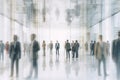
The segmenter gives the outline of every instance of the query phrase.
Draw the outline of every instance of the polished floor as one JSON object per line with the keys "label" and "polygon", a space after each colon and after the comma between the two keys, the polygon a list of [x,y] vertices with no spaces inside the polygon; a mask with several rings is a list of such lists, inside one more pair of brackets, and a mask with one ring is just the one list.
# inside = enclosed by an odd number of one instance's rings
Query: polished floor
{"label": "polished floor", "polygon": [[[38,79],[34,79],[34,76],[30,79],[29,80],[116,80],[116,73],[114,63],[112,61],[110,56],[108,57],[107,64],[107,69],[108,77],[107,75],[106,79],[102,73],[102,76],[98,76],[97,73],[97,62],[95,58],[88,53],[90,52],[85,52],[82,50],[80,50],[79,53],[79,59],[74,59],[66,60],[65,55],[65,51],[60,51],[60,56],[58,57],[57,58],[54,51],[52,55],[50,55],[49,51],[47,51],[46,56],[47,57],[43,57],[42,51],[39,52],[39,64],[38,62],[39,68],[39,75]],[[26,79],[29,73],[30,63],[28,58],[27,55],[22,55],[22,59],[20,61],[20,65],[19,78],[16,78],[15,75],[11,79],[10,74],[10,61],[7,55],[5,55],[4,63],[3,61],[0,61],[0,80],[27,80],[29,79]],[[102,68],[102,65],[101,66]]]}

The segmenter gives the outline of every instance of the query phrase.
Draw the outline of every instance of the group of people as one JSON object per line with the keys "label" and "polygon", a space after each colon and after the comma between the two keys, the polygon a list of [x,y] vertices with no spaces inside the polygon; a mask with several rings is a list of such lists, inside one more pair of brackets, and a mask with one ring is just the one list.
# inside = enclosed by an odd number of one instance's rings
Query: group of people
{"label": "group of people", "polygon": [[66,59],[70,59],[70,51],[73,51],[71,52],[72,54],[72,58],[76,58],[74,57],[78,58],[78,53],[80,45],[76,39],[75,43],[74,41],[72,41],[71,45],[68,39],[65,43],[66,55]]}
{"label": "group of people", "polygon": [[[6,51],[6,53],[9,53],[9,56],[11,60],[11,74],[10,76],[12,77],[14,73],[14,63],[16,63],[16,77],[20,76],[19,75],[19,61],[21,58],[21,44],[18,40],[18,36],[16,35],[14,35],[13,40],[9,45],[9,42],[7,42],[4,46],[4,44],[1,40],[0,43],[0,59],[1,59],[1,55],[3,56],[4,54],[4,48]],[[101,69],[100,71],[101,62],[103,62],[104,76],[106,77],[108,75],[106,69],[106,60],[108,56],[110,53],[109,51],[110,45],[108,41],[106,42],[103,41],[103,36],[101,35],[99,35],[99,41],[94,43],[94,47],[93,49],[93,44],[91,44],[90,48],[94,50],[91,51],[91,54],[95,54],[94,55],[98,61],[98,75],[101,76]],[[31,64],[30,74],[29,74],[28,78],[30,78],[33,72],[34,69],[35,71],[35,78],[39,77],[38,76],[38,52],[40,49],[39,43],[40,42],[36,41],[36,34],[31,34],[31,42],[29,46],[29,56]],[[120,79],[120,68],[119,70],[120,64],[120,48],[119,50],[120,46],[120,33],[119,31],[118,36],[119,38],[114,40],[112,44],[112,55],[113,61],[114,61],[116,65],[117,73],[118,80]],[[66,59],[70,59],[70,50],[72,54],[72,58],[78,58],[78,54],[80,45],[76,39],[76,41],[72,41],[72,43],[68,42],[70,41],[68,40],[65,41],[66,58]],[[60,56],[59,55],[60,43],[57,41],[56,40],[55,47],[56,51],[56,55]],[[45,56],[45,54],[46,44],[44,40],[42,45],[43,49],[43,56]],[[49,44],[49,46],[51,54],[52,54],[53,47],[53,43],[52,40]],[[2,60],[3,59],[5,58],[2,58]]]}
{"label": "group of people", "polygon": [[[65,48],[64,48],[66,52],[66,59],[68,59],[69,58],[70,60],[70,50],[72,54],[72,58],[76,58],[74,57],[78,58],[78,53],[80,44],[79,44],[77,40],[76,41],[72,41],[72,43],[68,42],[70,41],[69,40],[65,41]],[[56,56],[60,56],[59,55],[60,44],[57,40],[55,44]],[[42,44],[43,52],[43,56],[46,56],[46,43],[44,39]],[[52,41],[51,40],[48,46],[49,46],[50,53],[52,54],[53,53],[53,49],[54,45]]]}
{"label": "group of people", "polygon": [[[9,45],[9,42],[7,42],[4,46],[4,44],[1,40],[0,43],[0,59],[2,56],[2,61],[4,58],[4,49],[5,49],[7,54],[8,54],[11,61],[11,66],[10,77],[13,77],[14,73],[14,64],[16,67],[16,77],[19,77],[19,60],[21,59],[21,55],[22,51],[21,48],[21,44],[18,40],[18,36],[16,35],[13,36],[13,40]],[[35,71],[35,78],[39,77],[38,76],[38,52],[40,49],[38,41],[36,41],[36,34],[31,34],[31,42],[29,46],[29,57],[31,64],[30,73],[28,77],[29,78],[30,78],[33,72],[34,69]]]}

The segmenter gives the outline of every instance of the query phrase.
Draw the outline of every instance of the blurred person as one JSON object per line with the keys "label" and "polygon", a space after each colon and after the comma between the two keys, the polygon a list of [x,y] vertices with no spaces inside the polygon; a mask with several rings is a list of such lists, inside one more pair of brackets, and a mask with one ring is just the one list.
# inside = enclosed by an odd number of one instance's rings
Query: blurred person
{"label": "blurred person", "polygon": [[107,47],[108,53],[110,56],[110,44],[108,40],[107,42]]}
{"label": "blurred person", "polygon": [[95,40],[93,43],[92,51],[93,49],[93,56],[94,54],[95,49],[94,51],[96,42]]}
{"label": "blurred person", "polygon": [[7,41],[5,45],[5,49],[7,56],[9,54],[9,50],[10,46],[9,42]]}
{"label": "blurred person", "polygon": [[93,41],[91,41],[90,46],[90,53],[92,56],[94,51],[92,50],[94,50],[94,46]]}
{"label": "blurred person", "polygon": [[75,44],[73,40],[71,44],[72,54],[72,58],[76,57],[75,56]]}
{"label": "blurred person", "polygon": [[51,41],[49,45],[50,50],[50,54],[54,53],[53,52],[53,42]]}
{"label": "blurred person", "polygon": [[30,47],[30,51],[29,55],[30,53],[31,64],[30,73],[28,77],[29,78],[31,78],[32,74],[33,74],[33,70],[35,70],[35,76],[33,77],[38,78],[38,52],[40,49],[38,41],[36,41],[36,34],[31,34],[31,42]]}
{"label": "blurred person", "polygon": [[65,48],[66,50],[66,59],[68,59],[69,58],[70,60],[70,55],[71,47],[68,39],[66,42]]}
{"label": "blurred person", "polygon": [[88,50],[88,43],[86,41],[85,46],[86,53]]}
{"label": "blurred person", "polygon": [[117,78],[117,80],[120,80],[120,30],[118,33],[118,39],[113,40],[112,45],[112,58],[116,66]]}
{"label": "blurred person", "polygon": [[4,60],[4,44],[2,40],[0,42],[0,60]]}
{"label": "blurred person", "polygon": [[43,50],[43,56],[46,56],[46,42],[43,40],[42,46]]}
{"label": "blurred person", "polygon": [[10,54],[9,54],[11,61],[11,72],[10,77],[13,77],[14,71],[14,64],[16,61],[16,77],[19,77],[19,59],[21,59],[21,44],[18,40],[18,36],[16,35],[14,35],[13,40],[13,42],[11,42],[10,47]]}
{"label": "blurred person", "polygon": [[77,59],[79,55],[78,54],[79,49],[80,45],[76,39],[75,44],[75,51],[76,57]]}
{"label": "blurred person", "polygon": [[102,35],[99,35],[99,40],[95,45],[95,56],[98,61],[98,75],[101,76],[101,69],[100,71],[101,62],[103,62],[104,76],[106,77],[107,76],[106,65],[106,61],[108,54],[106,44],[107,43],[103,42],[103,38]]}
{"label": "blurred person", "polygon": [[55,46],[56,52],[56,56],[60,56],[59,55],[60,43],[57,41],[56,40]]}

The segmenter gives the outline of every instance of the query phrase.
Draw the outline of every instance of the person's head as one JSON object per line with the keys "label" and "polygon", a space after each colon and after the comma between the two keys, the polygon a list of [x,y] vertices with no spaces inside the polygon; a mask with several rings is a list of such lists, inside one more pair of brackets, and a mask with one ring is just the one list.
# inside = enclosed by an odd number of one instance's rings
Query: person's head
{"label": "person's head", "polygon": [[45,40],[43,40],[43,43],[45,43]]}
{"label": "person's head", "polygon": [[14,35],[13,39],[15,40],[13,41],[17,41],[18,38],[17,35]]}
{"label": "person's head", "polygon": [[99,35],[99,40],[102,41],[103,39],[102,35]]}
{"label": "person's head", "polygon": [[35,40],[36,36],[36,34],[31,34],[31,41]]}
{"label": "person's head", "polygon": [[76,42],[77,43],[78,43],[77,39]]}
{"label": "person's head", "polygon": [[118,33],[118,37],[120,37],[120,30]]}
{"label": "person's head", "polygon": [[69,40],[66,41],[69,42]]}
{"label": "person's head", "polygon": [[56,41],[57,43],[59,42],[57,41]]}
{"label": "person's head", "polygon": [[92,39],[91,42],[93,42]]}

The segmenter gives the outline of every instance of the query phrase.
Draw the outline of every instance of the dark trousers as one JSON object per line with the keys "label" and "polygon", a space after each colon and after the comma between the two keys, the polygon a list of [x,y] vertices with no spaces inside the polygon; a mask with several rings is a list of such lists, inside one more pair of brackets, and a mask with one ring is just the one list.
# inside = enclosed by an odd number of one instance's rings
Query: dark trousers
{"label": "dark trousers", "polygon": [[38,75],[38,63],[37,59],[33,59],[31,63],[31,65],[29,77],[31,77],[33,73],[33,69],[35,72],[35,76],[37,79]]}
{"label": "dark trousers", "polygon": [[19,59],[11,59],[11,76],[13,76],[14,72],[14,64],[16,61],[16,76],[20,75],[19,74]]}
{"label": "dark trousers", "polygon": [[115,62],[116,66],[117,78],[117,80],[120,80],[120,62]]}
{"label": "dark trousers", "polygon": [[56,55],[59,55],[59,49],[56,49]]}
{"label": "dark trousers", "polygon": [[72,51],[72,58],[76,57],[75,56],[75,51]]}
{"label": "dark trousers", "polygon": [[66,58],[69,58],[70,60],[70,51],[68,50],[66,50]]}
{"label": "dark trousers", "polygon": [[100,76],[101,72],[101,68],[100,70],[101,62],[103,62],[104,75],[108,74],[106,72],[106,60],[104,56],[102,56],[102,59],[98,60],[98,73]]}
{"label": "dark trousers", "polygon": [[78,58],[78,50],[76,50],[76,58]]}

